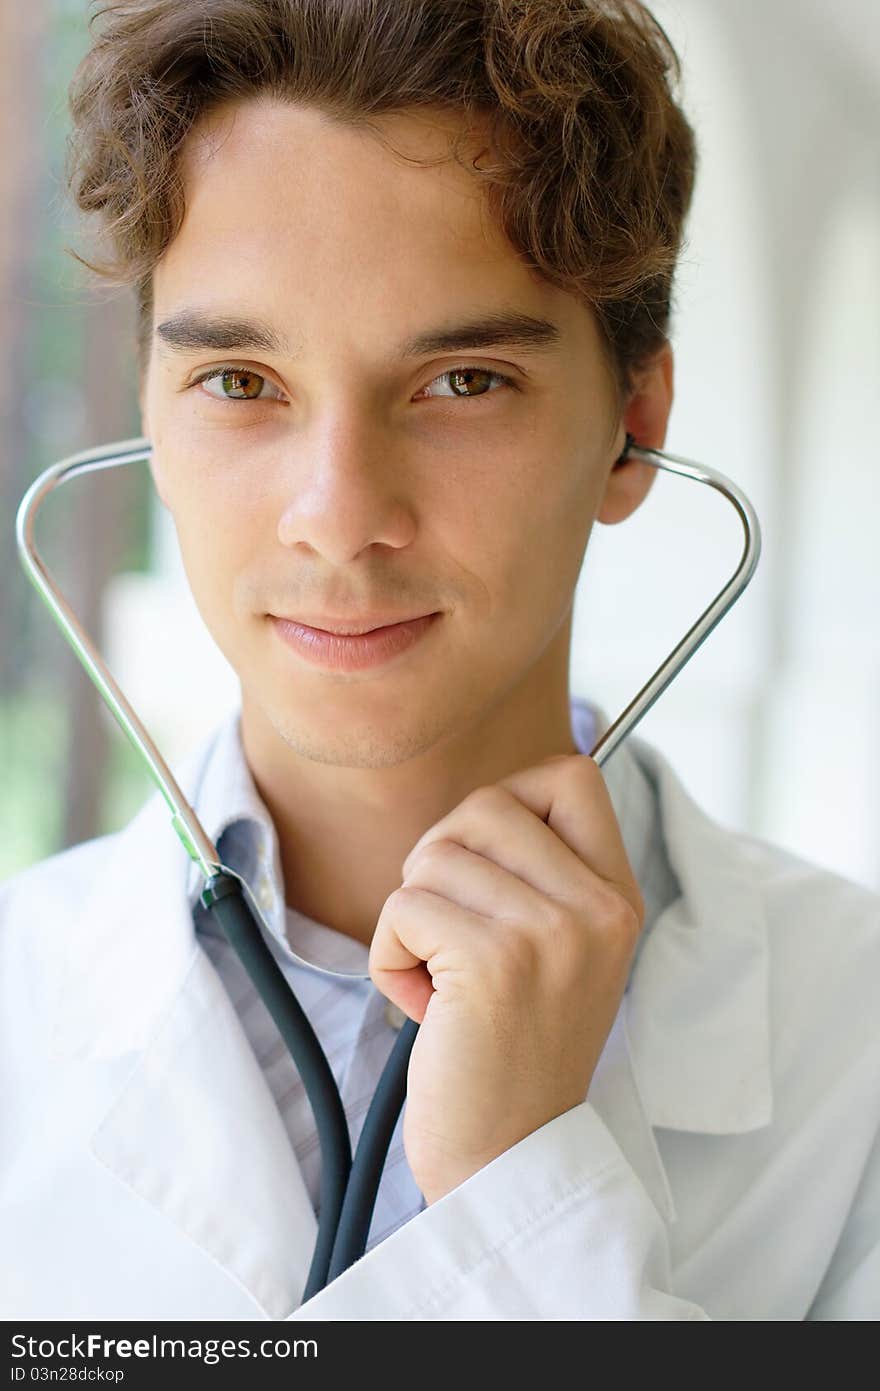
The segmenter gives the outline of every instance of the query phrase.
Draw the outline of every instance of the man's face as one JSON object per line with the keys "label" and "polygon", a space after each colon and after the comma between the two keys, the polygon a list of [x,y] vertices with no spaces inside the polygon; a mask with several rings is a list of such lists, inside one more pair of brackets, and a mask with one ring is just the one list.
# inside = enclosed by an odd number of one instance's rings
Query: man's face
{"label": "man's face", "polygon": [[[405,163],[369,133],[335,126],[313,108],[254,101],[216,115],[191,135],[185,163],[186,220],[155,271],[155,326],[195,311],[210,321],[262,321],[278,341],[257,348],[234,332],[228,347],[171,345],[155,337],[141,401],[157,487],[174,520],[191,589],[209,631],[241,679],[244,716],[276,731],[289,746],[317,762],[376,767],[395,765],[467,730],[526,685],[536,698],[567,679],[568,618],[589,532],[622,437],[595,321],[583,303],[538,279],[490,221],[475,177],[447,158],[429,168]],[[441,612],[418,643],[389,661],[351,672],[311,665],[281,641],[271,615],[299,618],[424,614]],[[512,343],[503,335],[467,350],[436,343],[407,354],[403,346],[418,335],[511,313],[550,322],[558,336],[550,343]],[[453,120],[434,112],[387,117],[379,123],[399,150],[445,157]]]}

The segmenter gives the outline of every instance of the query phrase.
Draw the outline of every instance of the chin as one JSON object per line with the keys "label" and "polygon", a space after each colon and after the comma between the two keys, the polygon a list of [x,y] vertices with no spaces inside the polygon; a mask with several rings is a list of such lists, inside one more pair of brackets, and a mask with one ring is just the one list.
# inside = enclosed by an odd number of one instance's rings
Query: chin
{"label": "chin", "polygon": [[363,695],[352,689],[351,693],[342,692],[342,700],[304,703],[298,712],[275,704],[263,707],[276,736],[296,758],[307,762],[348,768],[381,769],[396,767],[427,753],[449,735],[448,708],[441,707],[434,710],[402,707],[399,697],[388,701],[386,710],[363,709]]}

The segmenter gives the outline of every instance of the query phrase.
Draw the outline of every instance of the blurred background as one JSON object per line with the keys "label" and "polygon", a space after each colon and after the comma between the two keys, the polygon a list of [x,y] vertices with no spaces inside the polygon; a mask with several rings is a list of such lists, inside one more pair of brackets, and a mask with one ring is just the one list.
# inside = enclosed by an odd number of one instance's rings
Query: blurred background
{"label": "blurred background", "polygon": [[[677,392],[665,449],[719,469],[746,490],[762,520],[763,554],[750,587],[636,729],[668,757],[695,799],[715,818],[880,890],[880,491],[874,445],[880,362],[880,19],[874,0],[659,0],[652,7],[684,64],[682,100],[701,147],[696,196],[678,278],[673,329]],[[15,512],[26,487],[47,464],[91,445],[138,435],[133,293],[101,289],[63,249],[90,250],[68,203],[63,181],[67,85],[88,41],[86,0],[0,5],[0,519],[0,880],[61,848],[124,825],[154,788],[22,573],[14,538]],[[204,629],[185,584],[172,523],[153,495],[146,464],[78,479],[47,502],[37,526],[39,550],[166,758],[182,757],[237,700],[236,678]],[[660,472],[645,504],[625,525],[594,528],[576,600],[571,689],[615,719],[730,577],[742,551],[742,528],[731,506],[715,491]]]}

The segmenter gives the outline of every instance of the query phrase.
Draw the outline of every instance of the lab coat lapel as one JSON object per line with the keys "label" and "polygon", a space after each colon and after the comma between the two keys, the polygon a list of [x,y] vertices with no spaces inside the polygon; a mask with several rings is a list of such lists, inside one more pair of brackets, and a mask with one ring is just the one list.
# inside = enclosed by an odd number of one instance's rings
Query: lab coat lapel
{"label": "lab coat lapel", "polygon": [[[283,1318],[299,1305],[318,1228],[303,1177],[277,1107],[222,982],[196,938],[186,892],[187,857],[171,828],[165,803],[157,795],[113,841],[108,872],[68,929],[68,983],[53,1040],[57,1053],[98,1060],[130,1051],[134,1062],[124,1084],[95,1130],[90,1145],[96,1157],[143,1199],[152,1204],[237,1280],[271,1318]],[[190,800],[199,758],[191,756],[178,778]]]}
{"label": "lab coat lapel", "polygon": [[[710,1134],[742,1133],[769,1124],[772,1118],[769,997],[769,958],[764,903],[753,873],[748,839],[718,824],[693,801],[674,769],[657,748],[631,735],[602,769],[631,862],[643,883],[655,856],[665,856],[681,891],[668,903],[652,904],[652,919],[646,924],[626,992],[591,1083],[588,1098],[628,1159],[665,1222],[676,1221],[676,1208],[656,1132],[668,1129]],[[608,728],[606,712],[595,706],[597,734]]]}
{"label": "lab coat lapel", "polygon": [[625,1026],[638,1090],[651,1126],[719,1135],[748,1132],[771,1123],[773,1108],[770,1047],[769,960],[765,907],[750,858],[749,838],[717,823],[695,803],[668,761],[653,746],[631,737],[628,755],[637,757],[655,786],[668,859],[681,885],[681,895],[660,913],[643,940],[624,1004]]}
{"label": "lab coat lapel", "polygon": [[675,1222],[677,1214],[671,1189],[647,1110],[636,1080],[636,1067],[626,1026],[626,1009],[624,1004],[618,1012],[589,1087],[588,1100],[612,1135],[631,1166],[638,1176],[660,1215],[668,1223]]}
{"label": "lab coat lapel", "polygon": [[271,1318],[283,1318],[299,1305],[316,1237],[316,1221],[295,1155],[277,1108],[223,986],[205,953],[197,952],[176,996],[138,1060],[122,1091],[92,1136],[92,1152],[132,1189],[158,1209],[237,1279]]}

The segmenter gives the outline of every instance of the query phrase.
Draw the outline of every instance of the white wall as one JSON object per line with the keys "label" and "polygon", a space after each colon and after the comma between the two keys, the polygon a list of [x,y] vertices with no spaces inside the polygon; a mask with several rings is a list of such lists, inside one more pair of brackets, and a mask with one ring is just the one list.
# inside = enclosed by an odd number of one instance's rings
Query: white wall
{"label": "white wall", "polygon": [[[676,398],[665,448],[717,467],[742,486],[755,505],[762,525],[763,551],[756,575],[736,605],[640,724],[638,733],[666,751],[696,799],[715,816],[873,887],[880,887],[880,589],[878,469],[872,451],[880,374],[880,16],[875,6],[852,0],[831,7],[784,0],[659,0],[652,8],[683,58],[683,104],[697,130],[701,159],[675,318]],[[578,596],[573,684],[616,717],[731,574],[740,555],[742,531],[730,506],[712,490],[660,473],[646,507],[622,527],[596,527]]]}
{"label": "white wall", "polygon": [[[867,0],[735,0],[659,0],[652,8],[680,53],[684,71],[683,100],[701,145],[697,190],[678,282],[675,324],[676,398],[665,448],[720,469],[747,492],[760,517],[764,545],[758,570],[743,596],[637,728],[640,736],[663,748],[698,801],[715,817],[880,889],[880,608],[878,469],[873,448],[880,356],[880,188],[876,134],[880,126],[880,20]],[[571,685],[616,717],[727,581],[742,551],[742,528],[733,510],[715,490],[660,472],[645,506],[623,526],[595,526],[576,601]],[[184,581],[169,518],[156,509],[157,577],[120,577],[109,589],[110,663],[164,752],[183,752],[237,698],[236,678],[204,630]],[[156,688],[137,655],[160,639],[178,677]]]}

